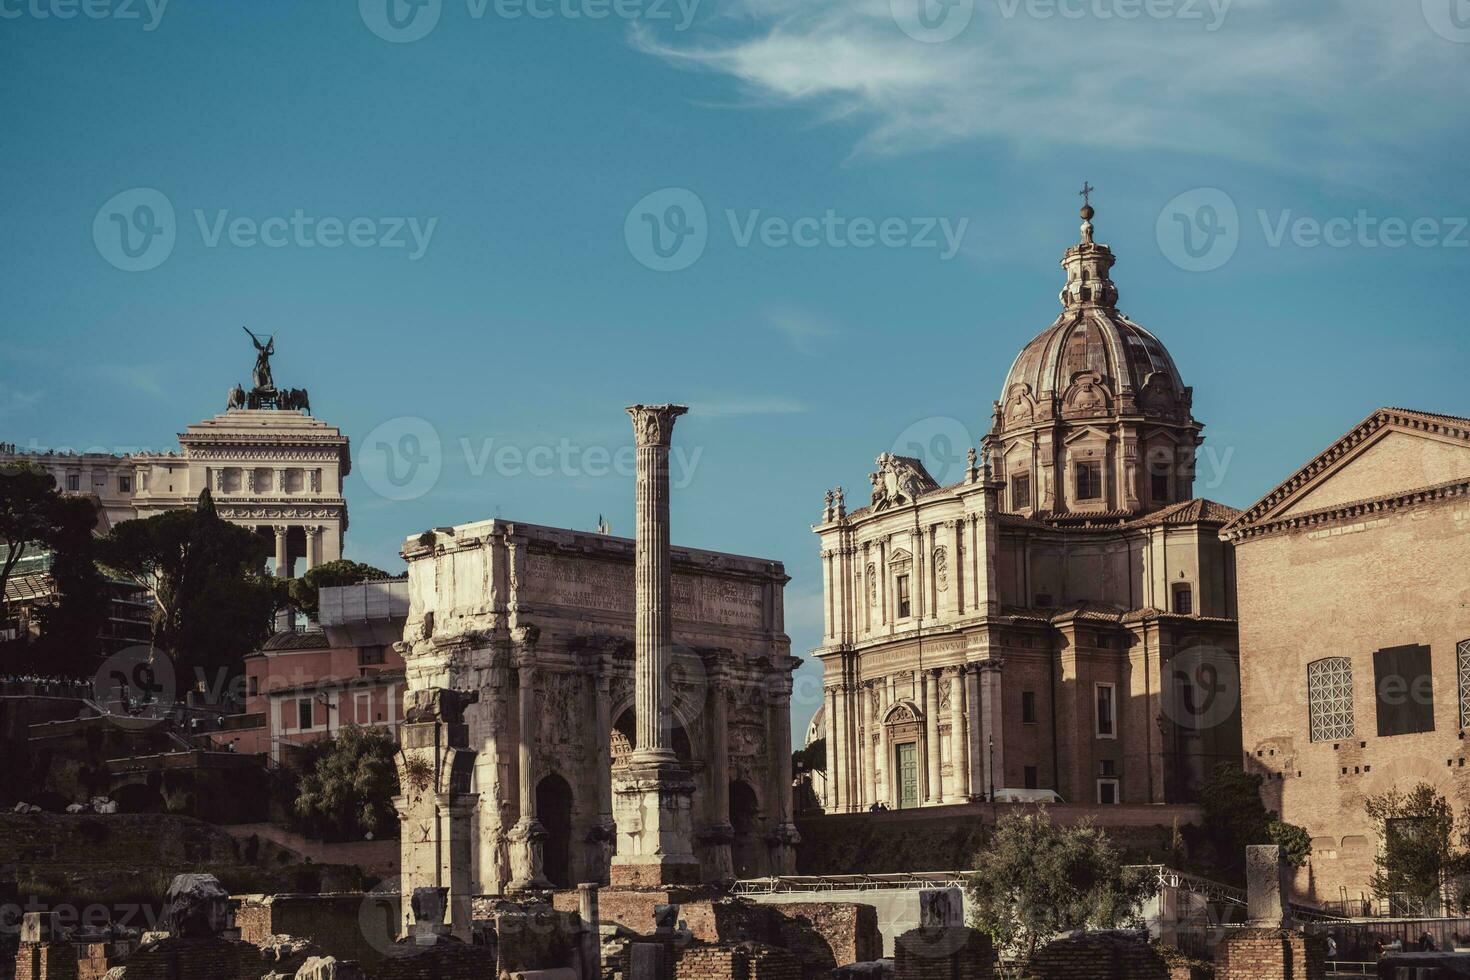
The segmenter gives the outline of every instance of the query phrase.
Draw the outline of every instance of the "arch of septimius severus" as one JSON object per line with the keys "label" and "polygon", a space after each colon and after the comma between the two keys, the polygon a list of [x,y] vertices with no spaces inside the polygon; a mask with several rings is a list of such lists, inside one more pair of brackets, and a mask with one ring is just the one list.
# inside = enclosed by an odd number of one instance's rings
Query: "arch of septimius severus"
{"label": "arch of septimius severus", "polygon": [[788,579],[780,562],[669,546],[667,458],[678,406],[631,407],[637,444],[637,540],[498,520],[433,529],[405,542],[411,599],[402,647],[409,685],[398,806],[402,822],[402,888],[447,887],[452,926],[467,929],[471,898],[593,881],[632,886],[659,886],[792,872],[797,837],[792,812],[790,708],[792,658],[784,631],[783,588]]}

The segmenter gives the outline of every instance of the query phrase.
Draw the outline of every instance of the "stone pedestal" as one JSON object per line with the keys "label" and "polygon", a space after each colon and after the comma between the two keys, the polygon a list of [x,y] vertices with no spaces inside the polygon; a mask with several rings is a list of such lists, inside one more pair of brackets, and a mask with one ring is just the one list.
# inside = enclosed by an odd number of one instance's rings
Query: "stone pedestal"
{"label": "stone pedestal", "polygon": [[700,879],[700,865],[692,849],[694,780],[687,772],[675,765],[631,768],[618,780],[614,790],[614,804],[618,830],[617,852],[612,859],[611,880],[613,886],[638,888],[696,884]]}
{"label": "stone pedestal", "polygon": [[[470,942],[473,893],[471,879],[473,816],[479,794],[469,792],[476,753],[468,748],[468,730],[463,717],[464,707],[479,696],[436,687],[409,692],[405,720],[400,732],[399,775],[401,794],[393,800],[401,823],[401,890],[407,896],[423,888],[444,889],[447,896],[448,923],[452,935],[465,942]],[[402,924],[406,933],[415,925],[409,903],[403,903]]]}

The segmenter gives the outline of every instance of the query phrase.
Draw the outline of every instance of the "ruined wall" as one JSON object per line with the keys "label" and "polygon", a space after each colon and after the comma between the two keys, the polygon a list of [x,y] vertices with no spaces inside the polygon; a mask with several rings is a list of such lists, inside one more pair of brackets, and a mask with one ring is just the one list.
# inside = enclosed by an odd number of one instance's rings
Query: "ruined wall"
{"label": "ruined wall", "polygon": [[[802,838],[797,850],[798,873],[805,875],[953,871],[973,868],[975,855],[984,844],[987,828],[1003,815],[1033,809],[1026,804],[970,804],[862,814],[807,814],[796,821]],[[1183,827],[1198,823],[1201,818],[1198,806],[1146,805],[1091,806],[1058,804],[1045,808],[1055,822],[1069,825],[1090,816],[1124,852],[1131,864],[1163,861],[1169,853],[1174,821]]]}
{"label": "ruined wall", "polygon": [[1280,930],[1248,929],[1235,933],[1223,943],[1217,953],[1216,972],[1218,980],[1326,980],[1326,939],[1321,936],[1306,936]]}
{"label": "ruined wall", "polygon": [[1108,936],[1092,935],[1055,941],[1036,951],[1031,960],[1031,972],[1037,980],[1171,980],[1171,969],[1157,948],[1142,941],[1129,941]]}
{"label": "ruined wall", "polygon": [[800,980],[802,973],[797,958],[784,950],[752,943],[727,946],[688,947],[678,953],[673,972],[674,980]]}

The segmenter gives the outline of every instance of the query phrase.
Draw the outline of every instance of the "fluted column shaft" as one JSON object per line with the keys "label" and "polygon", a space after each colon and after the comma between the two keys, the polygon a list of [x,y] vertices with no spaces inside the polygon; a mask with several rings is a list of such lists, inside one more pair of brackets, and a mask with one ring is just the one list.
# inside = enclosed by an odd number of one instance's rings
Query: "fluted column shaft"
{"label": "fluted column shaft", "polygon": [[636,759],[647,762],[675,761],[666,686],[672,658],[672,598],[668,456],[674,421],[688,409],[674,405],[640,406],[627,409],[633,421],[636,442],[635,649]]}
{"label": "fluted column shaft", "polygon": [[950,687],[950,701],[952,781],[948,799],[952,802],[964,802],[969,794],[965,733],[966,721],[964,679],[963,671],[957,670],[948,676]]}

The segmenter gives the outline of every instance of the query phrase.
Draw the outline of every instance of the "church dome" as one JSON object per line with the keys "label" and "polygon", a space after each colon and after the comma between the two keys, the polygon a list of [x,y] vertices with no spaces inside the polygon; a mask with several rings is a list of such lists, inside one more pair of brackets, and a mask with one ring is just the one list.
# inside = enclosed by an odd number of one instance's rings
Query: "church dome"
{"label": "church dome", "polygon": [[1169,352],[1155,335],[1117,310],[1118,289],[1108,276],[1115,259],[1109,247],[1092,242],[1092,207],[1083,208],[1082,242],[1068,250],[1061,262],[1068,276],[1060,296],[1063,311],[1056,321],[1026,344],[1010,367],[996,407],[996,435],[1058,418],[1085,418],[1130,416],[1188,425],[1193,391],[1186,387]]}
{"label": "church dome", "polygon": [[1192,417],[1192,390],[1185,385],[1171,356],[1156,336],[1117,310],[1118,290],[1109,275],[1116,260],[1109,246],[1094,242],[1091,206],[1082,208],[1081,241],[1067,250],[1061,262],[1067,278],[1060,294],[1062,315],[1023,347],[1011,366],[994,409],[992,432],[986,441],[996,476],[1006,484],[1005,509],[1031,516],[1053,515],[1122,516],[1144,513],[1191,498],[1196,447],[1202,425]]}

